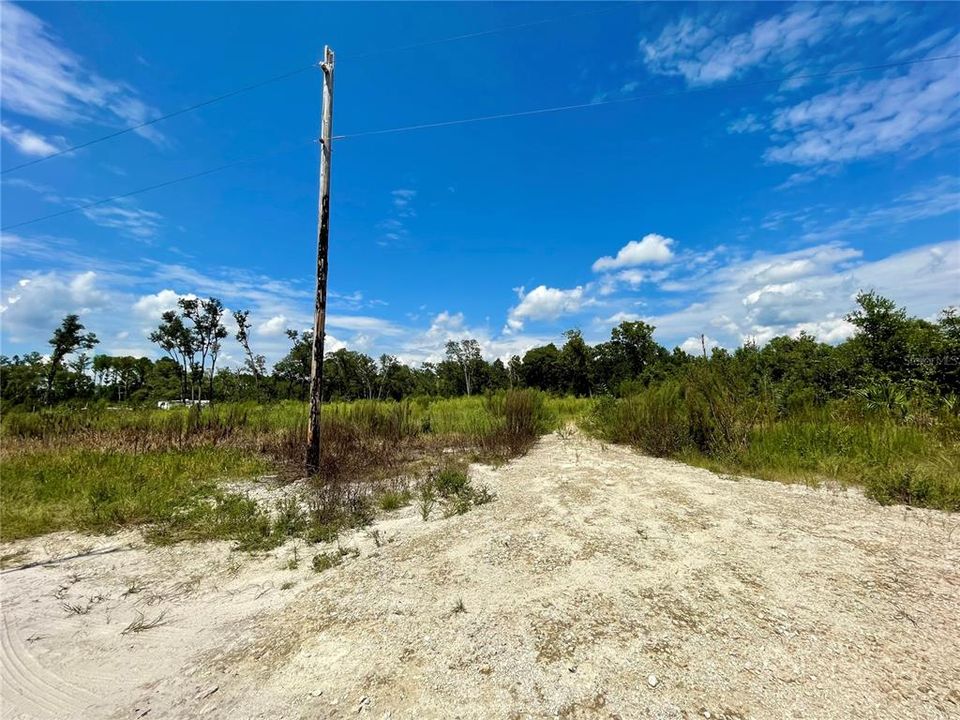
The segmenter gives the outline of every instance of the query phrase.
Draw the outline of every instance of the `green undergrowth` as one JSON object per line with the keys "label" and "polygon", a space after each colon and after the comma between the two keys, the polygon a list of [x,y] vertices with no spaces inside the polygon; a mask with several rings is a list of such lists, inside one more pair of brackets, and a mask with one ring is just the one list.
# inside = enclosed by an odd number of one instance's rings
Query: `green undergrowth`
{"label": "green undergrowth", "polygon": [[[321,469],[309,482],[314,497],[306,514],[292,508],[266,509],[242,495],[228,492],[219,482],[275,472],[288,481],[303,477],[306,407],[301,402],[272,405],[221,405],[205,409],[17,412],[4,415],[0,453],[0,540],[12,540],[62,530],[103,533],[145,525],[145,535],[155,543],[223,539],[249,550],[267,549],[296,536],[312,542],[331,540],[342,528],[368,523],[375,507],[387,512],[413,502],[413,488],[396,484],[395,478],[420,475],[444,485],[446,474],[432,475],[443,457],[499,463],[523,453],[542,435],[586,411],[587,401],[551,398],[534,390],[517,390],[481,397],[393,402],[331,403],[323,408]],[[489,498],[467,484],[463,489],[438,493],[446,512],[460,512]]]}
{"label": "green undergrowth", "polygon": [[937,415],[867,411],[853,402],[838,402],[818,407],[804,407],[783,416],[757,398],[743,398],[730,388],[672,382],[655,386],[633,396],[619,400],[608,399],[599,403],[584,425],[592,434],[611,442],[630,444],[651,455],[670,457],[719,472],[742,474],[767,479],[816,485],[833,481],[862,487],[866,494],[882,504],[898,503],[960,512],[960,431],[956,417],[944,411]]}
{"label": "green undergrowth", "polygon": [[111,532],[124,527],[163,521],[182,513],[185,507],[197,507],[221,495],[215,478],[255,476],[268,468],[262,458],[235,449],[203,448],[184,451],[165,450],[134,454],[112,450],[39,450],[4,455],[1,472],[0,535],[4,541],[68,529],[92,532]]}

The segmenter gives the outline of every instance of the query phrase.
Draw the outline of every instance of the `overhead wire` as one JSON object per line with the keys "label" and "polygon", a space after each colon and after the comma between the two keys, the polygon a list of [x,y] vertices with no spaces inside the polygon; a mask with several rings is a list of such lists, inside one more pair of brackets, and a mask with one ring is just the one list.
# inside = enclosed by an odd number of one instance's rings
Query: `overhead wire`
{"label": "overhead wire", "polygon": [[512,118],[584,109],[608,105],[635,102],[640,100],[675,96],[684,94],[745,88],[773,84],[779,84],[801,80],[817,79],[841,75],[852,74],[909,65],[960,58],[960,54],[948,55],[887,63],[819,73],[800,74],[784,77],[705,87],[686,88],[576,104],[557,106],[442,121],[430,122],[350,133],[333,136],[332,140],[342,140],[475,123]]}
{"label": "overhead wire", "polygon": [[233,90],[157,117],[107,134],[76,145],[70,146],[40,157],[2,170],[0,174],[5,174],[31,166],[59,156],[67,154],[144,128],[166,120],[216,103],[235,96],[293,76],[315,67],[317,63],[312,63]]}
{"label": "overhead wire", "polygon": [[639,3],[629,2],[621,2],[601,9],[543,19],[451,36],[447,37],[380,49],[355,55],[346,55],[339,59],[358,60],[390,53],[404,51],[497,34],[522,29],[605,14],[636,6]]}
{"label": "overhead wire", "polygon": [[[292,77],[319,66],[319,62],[313,62],[234,89],[187,106],[150,119],[91,139],[0,170],[0,175],[11,173],[142,129],[164,121],[228,99],[236,96]],[[607,13],[627,7],[631,7],[634,3],[623,3],[602,9],[537,20],[408,44],[340,57],[347,60],[358,60],[390,53],[399,52],[538,26]]]}
{"label": "overhead wire", "polygon": [[[872,65],[818,73],[800,74],[773,79],[765,79],[735,84],[729,84],[704,88],[691,88],[594,102],[560,106],[454,120],[426,123],[334,136],[332,140],[341,140],[487,121],[582,109],[659,97],[665,97],[712,90],[741,88],[850,74],[937,61],[960,59],[960,54],[939,56]],[[302,143],[294,146],[238,160],[202,171],[179,177],[124,193],[9,225],[1,227],[2,232],[98,206],[222,171],[238,165],[257,161],[294,150],[306,144]],[[310,144],[319,142],[311,139]]]}
{"label": "overhead wire", "polygon": [[148,192],[220,172],[239,165],[256,162],[287,153],[310,144],[317,144],[316,140],[312,140],[260,154],[243,158],[218,166],[133,190],[94,201],[70,207],[59,211],[20,222],[0,227],[0,231],[8,231],[42,221],[85,210]]}

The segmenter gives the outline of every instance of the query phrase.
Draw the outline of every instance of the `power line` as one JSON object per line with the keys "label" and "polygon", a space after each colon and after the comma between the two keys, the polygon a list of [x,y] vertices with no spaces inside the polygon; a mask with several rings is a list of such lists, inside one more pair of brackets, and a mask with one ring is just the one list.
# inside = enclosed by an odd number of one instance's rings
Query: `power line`
{"label": "power line", "polygon": [[120,194],[72,207],[59,211],[2,227],[0,231],[7,231],[42,221],[85,210],[144,193],[170,186],[216,173],[243,164],[255,162],[292,151],[308,144],[315,144],[317,140],[311,140],[306,143],[299,143],[295,145],[254,156],[247,157],[205,170],[165,181]]}
{"label": "power line", "polygon": [[334,136],[333,141],[443,127],[483,122],[495,120],[576,110],[615,104],[634,102],[639,100],[719,90],[735,89],[782,83],[799,80],[816,79],[944,60],[956,59],[960,58],[960,54],[949,55],[880,64],[849,69],[796,75],[773,79],[768,79],[698,88],[688,88],[585,103],[551,107],[451,120],[432,122],[345,134]]}
{"label": "power line", "polygon": [[[335,136],[333,140],[346,139],[480,122],[491,120],[528,116],[636,101],[642,99],[678,95],[712,90],[749,87],[767,84],[788,82],[794,80],[820,78],[960,58],[960,53],[942,56],[895,62],[827,72],[788,76],[784,78],[762,80],[704,88],[693,88],[621,98],[591,103],[585,103],[462,119],[427,123]],[[173,179],[114,196],[3,227],[0,230],[6,231],[75,212],[219,172],[237,165],[257,161],[301,147],[302,143],[292,147],[238,160],[206,170]]]}
{"label": "power line", "polygon": [[[311,63],[235,89],[137,124],[92,139],[1,170],[0,174],[5,174],[20,170],[60,156],[68,154],[144,128],[169,119],[291,77],[317,67],[317,63]],[[403,51],[490,35],[607,13],[627,7],[633,7],[631,2],[597,10],[544,19],[468,33],[372,51],[356,55],[343,57],[341,59],[358,60],[390,53]]]}
{"label": "power line", "polygon": [[314,62],[252,84],[241,87],[220,95],[174,111],[126,128],[118,130],[80,144],[68,147],[49,154],[0,171],[1,175],[37,164],[53,158],[67,154],[143,128],[185,113],[216,103],[229,98],[293,76],[315,67]]}
{"label": "power line", "polygon": [[630,2],[624,2],[597,10],[582,12],[489,29],[420,42],[376,50],[356,55],[341,57],[341,60],[357,60],[389,53],[398,52],[497,34],[510,31],[534,27],[609,13],[627,8],[635,7],[636,3]]}

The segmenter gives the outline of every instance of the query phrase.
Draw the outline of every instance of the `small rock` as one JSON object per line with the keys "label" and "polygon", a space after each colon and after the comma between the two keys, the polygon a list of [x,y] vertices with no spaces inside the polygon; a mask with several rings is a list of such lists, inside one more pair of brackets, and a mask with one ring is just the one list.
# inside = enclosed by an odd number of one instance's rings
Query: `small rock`
{"label": "small rock", "polygon": [[569,665],[568,668],[569,672],[573,673],[576,672],[577,667],[574,665]]}
{"label": "small rock", "polygon": [[647,683],[650,688],[655,688],[659,683],[657,676],[653,674],[650,674],[647,679]]}

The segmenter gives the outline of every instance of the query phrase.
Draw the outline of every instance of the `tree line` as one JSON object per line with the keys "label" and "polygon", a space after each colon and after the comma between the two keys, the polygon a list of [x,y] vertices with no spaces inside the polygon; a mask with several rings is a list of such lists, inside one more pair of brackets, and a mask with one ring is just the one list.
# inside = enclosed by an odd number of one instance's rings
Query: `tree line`
{"label": "tree line", "polygon": [[[622,322],[611,330],[610,340],[590,346],[577,328],[564,332],[564,343],[535,347],[506,361],[484,359],[476,339],[449,340],[442,361],[412,367],[385,353],[376,358],[354,350],[340,349],[325,355],[323,400],[396,399],[415,396],[477,395],[515,387],[530,387],[557,394],[627,396],[657,382],[679,376],[701,362],[726,369],[753,391],[773,390],[783,404],[821,403],[869,387],[896,388],[898,392],[940,398],[952,403],[960,391],[960,313],[953,307],[943,310],[935,321],[912,317],[887,298],[868,291],[857,296],[857,308],[846,317],[857,332],[836,346],[821,342],[809,334],[776,337],[762,346],[749,341],[732,352],[721,348],[693,355],[675,347],[671,352],[653,339],[654,326],[641,321]],[[63,402],[152,403],[161,400],[277,401],[306,399],[309,387],[312,332],[286,331],[292,347],[270,370],[263,355],[255,353],[249,311],[234,311],[234,339],[244,353],[242,367],[218,367],[223,344],[230,335],[224,323],[224,303],[213,297],[204,299],[180,298],[177,309],[166,311],[149,338],[164,355],[159,359],[89,354],[100,341],[74,314],[66,316],[49,340],[50,352],[0,357],[0,396],[4,410],[13,407],[32,409]]]}

